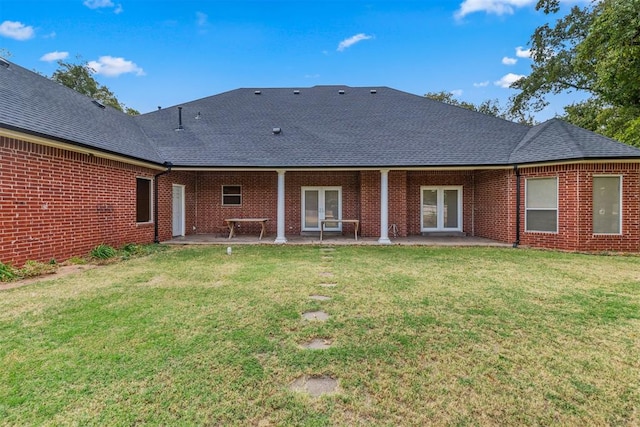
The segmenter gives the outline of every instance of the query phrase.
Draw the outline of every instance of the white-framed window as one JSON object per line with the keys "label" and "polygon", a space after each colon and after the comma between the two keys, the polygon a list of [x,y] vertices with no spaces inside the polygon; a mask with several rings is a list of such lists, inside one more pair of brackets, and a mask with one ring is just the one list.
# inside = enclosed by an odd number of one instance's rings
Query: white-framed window
{"label": "white-framed window", "polygon": [[463,186],[421,186],[421,231],[425,232],[442,231],[462,231],[462,202],[463,204],[462,194]]}
{"label": "white-framed window", "polygon": [[136,180],[136,222],[140,223],[153,222],[152,187],[153,189],[151,178],[137,177]]}
{"label": "white-framed window", "polygon": [[239,185],[222,185],[222,206],[242,206],[242,187]]}
{"label": "white-framed window", "polygon": [[556,233],[558,230],[558,182],[557,177],[550,177],[548,178],[530,178],[526,180],[525,199],[525,230],[529,232],[547,232]]}
{"label": "white-framed window", "polygon": [[621,234],[622,225],[622,176],[617,175],[613,176],[593,176],[593,234]]}

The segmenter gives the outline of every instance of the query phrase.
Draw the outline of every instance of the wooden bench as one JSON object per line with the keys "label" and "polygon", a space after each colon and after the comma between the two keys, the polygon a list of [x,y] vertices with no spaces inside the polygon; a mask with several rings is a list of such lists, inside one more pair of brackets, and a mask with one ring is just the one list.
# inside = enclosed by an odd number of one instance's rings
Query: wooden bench
{"label": "wooden bench", "polygon": [[323,239],[323,235],[325,222],[326,223],[350,223],[354,224],[354,235],[356,242],[358,239],[359,220],[353,219],[339,219],[341,220],[333,219],[326,219],[320,221],[320,241],[324,240]]}
{"label": "wooden bench", "polygon": [[225,221],[228,225],[229,229],[229,240],[235,235],[235,227],[237,223],[246,222],[255,222],[260,223],[261,227],[261,232],[259,238],[260,241],[265,234],[266,228],[266,222],[270,219],[266,218],[232,218],[228,219],[225,219]]}

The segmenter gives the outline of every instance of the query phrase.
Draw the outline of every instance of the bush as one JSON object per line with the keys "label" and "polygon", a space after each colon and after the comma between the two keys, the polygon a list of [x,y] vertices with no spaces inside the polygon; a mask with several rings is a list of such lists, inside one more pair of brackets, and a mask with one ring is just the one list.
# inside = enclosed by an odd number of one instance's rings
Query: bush
{"label": "bush", "polygon": [[35,277],[40,276],[46,274],[51,274],[56,272],[58,268],[57,263],[44,263],[30,260],[25,262],[24,266],[20,269],[15,274],[21,278]]}
{"label": "bush", "polygon": [[91,256],[95,258],[104,260],[109,259],[115,257],[117,253],[115,249],[108,245],[104,244],[100,244],[94,248],[91,252]]}
{"label": "bush", "polygon": [[0,262],[0,282],[10,281],[11,280],[16,278],[17,276],[15,271],[14,268],[9,265]]}

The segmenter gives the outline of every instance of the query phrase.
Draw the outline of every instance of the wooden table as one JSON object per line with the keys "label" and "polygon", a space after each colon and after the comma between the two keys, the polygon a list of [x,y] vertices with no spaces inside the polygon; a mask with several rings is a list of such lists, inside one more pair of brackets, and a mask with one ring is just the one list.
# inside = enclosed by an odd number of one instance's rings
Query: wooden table
{"label": "wooden table", "polygon": [[225,220],[229,228],[229,240],[235,235],[235,227],[237,223],[246,222],[255,222],[261,224],[261,232],[259,238],[261,240],[265,234],[266,228],[266,222],[270,219],[266,218],[230,218]]}
{"label": "wooden table", "polygon": [[333,219],[328,219],[324,220],[320,220],[320,241],[322,241],[324,228],[325,223],[353,223],[354,225],[354,230],[355,240],[359,239],[358,238],[359,220],[351,219],[343,219],[339,220]]}

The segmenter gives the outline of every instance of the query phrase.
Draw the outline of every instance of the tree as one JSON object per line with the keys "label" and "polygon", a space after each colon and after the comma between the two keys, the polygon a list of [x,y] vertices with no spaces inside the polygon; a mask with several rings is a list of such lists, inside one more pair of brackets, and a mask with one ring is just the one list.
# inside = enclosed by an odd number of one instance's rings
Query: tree
{"label": "tree", "polygon": [[52,74],[51,79],[60,83],[80,93],[99,101],[103,104],[124,112],[130,115],[136,115],[140,114],[137,110],[130,108],[119,102],[115,95],[105,86],[100,85],[93,77],[95,71],[86,63],[77,64],[61,60],[57,62],[59,68]]}
{"label": "tree", "polygon": [[[530,41],[533,61],[531,73],[513,84],[520,92],[511,98],[510,113],[538,112],[548,105],[547,95],[579,91],[587,94],[591,97],[585,101],[565,107],[565,114],[562,118],[572,123],[631,144],[640,146],[640,135],[638,121],[640,117],[640,0],[600,0],[583,7],[573,6],[567,15],[558,19],[553,27],[547,24],[536,29]],[[547,14],[559,13],[559,0],[539,0],[536,8]]]}
{"label": "tree", "polygon": [[499,100],[495,99],[486,100],[477,105],[472,103],[456,99],[451,92],[442,91],[440,92],[430,92],[424,95],[427,98],[453,105],[496,117],[529,125],[534,123],[534,118],[527,114],[521,114],[513,115],[508,109],[501,106]]}

